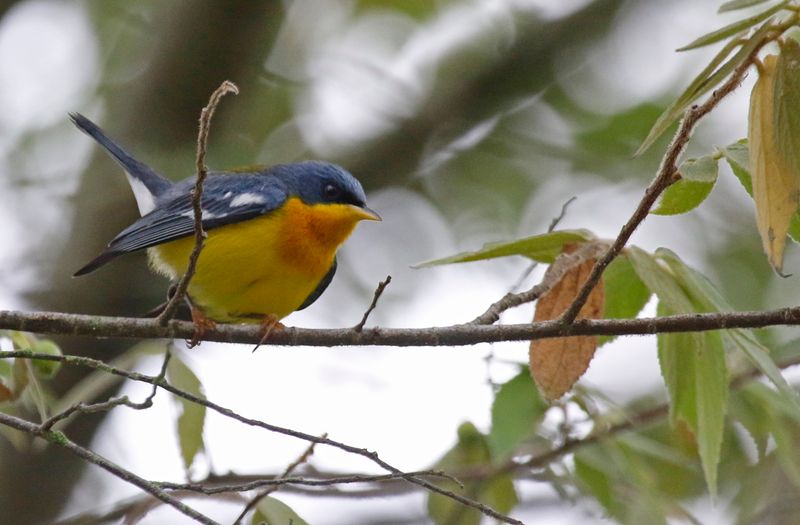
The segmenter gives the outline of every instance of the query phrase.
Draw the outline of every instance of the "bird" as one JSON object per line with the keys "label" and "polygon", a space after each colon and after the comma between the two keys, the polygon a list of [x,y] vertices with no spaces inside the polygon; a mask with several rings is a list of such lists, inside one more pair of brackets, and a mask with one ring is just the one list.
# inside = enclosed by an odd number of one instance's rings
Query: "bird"
{"label": "bird", "polygon": [[[307,308],[319,298],[332,281],[337,268],[337,251],[361,220],[380,221],[381,217],[366,205],[365,192],[357,179],[342,167],[328,162],[311,160],[262,168],[253,168],[240,171],[208,171],[201,202],[202,224],[207,236],[187,291],[187,299],[196,327],[212,326],[216,323],[262,323],[270,329],[290,313]],[[71,122],[96,141],[122,168],[134,194],[141,217],[119,233],[98,256],[75,272],[76,277],[92,272],[121,255],[146,249],[151,269],[175,282],[185,273],[195,242],[194,214],[191,196],[196,184],[196,175],[175,183],[135,158],[111,139],[98,125],[79,113],[69,113]]]}

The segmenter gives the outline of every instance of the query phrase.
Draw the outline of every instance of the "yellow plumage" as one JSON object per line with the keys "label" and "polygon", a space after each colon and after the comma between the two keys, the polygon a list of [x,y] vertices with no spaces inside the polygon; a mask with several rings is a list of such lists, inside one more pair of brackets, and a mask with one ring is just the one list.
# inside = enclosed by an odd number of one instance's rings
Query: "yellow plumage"
{"label": "yellow plumage", "polygon": [[[214,320],[258,323],[270,314],[279,319],[296,310],[315,289],[332,265],[337,249],[351,233],[358,221],[373,217],[360,208],[346,204],[321,204],[307,205],[297,198],[289,198],[283,206],[264,216],[210,230],[188,291],[193,304]],[[157,271],[173,279],[179,278],[185,271],[194,243],[194,237],[186,237],[148,249],[151,265]]]}

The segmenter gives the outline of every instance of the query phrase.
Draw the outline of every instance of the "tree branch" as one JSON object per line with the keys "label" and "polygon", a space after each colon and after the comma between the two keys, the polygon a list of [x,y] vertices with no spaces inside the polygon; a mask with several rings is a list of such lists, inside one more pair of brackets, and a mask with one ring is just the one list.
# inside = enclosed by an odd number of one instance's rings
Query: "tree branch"
{"label": "tree branch", "polygon": [[[439,346],[461,346],[504,341],[516,341],[584,335],[642,335],[681,332],[695,332],[739,328],[760,328],[772,326],[792,326],[800,324],[800,307],[787,307],[773,310],[684,314],[652,318],[591,320],[581,319],[567,325],[558,320],[506,325],[480,325],[464,324],[441,327],[417,328],[365,328],[359,333],[351,328],[329,329],[316,329],[289,327],[271,334],[268,344],[282,346],[387,346],[410,347]],[[189,339],[194,333],[194,326],[191,322],[172,320],[164,327],[150,319],[83,315],[52,312],[0,311],[0,329],[73,336],[149,339],[156,338]],[[207,330],[203,339],[209,341],[253,345],[261,341],[259,326],[221,324]]]}

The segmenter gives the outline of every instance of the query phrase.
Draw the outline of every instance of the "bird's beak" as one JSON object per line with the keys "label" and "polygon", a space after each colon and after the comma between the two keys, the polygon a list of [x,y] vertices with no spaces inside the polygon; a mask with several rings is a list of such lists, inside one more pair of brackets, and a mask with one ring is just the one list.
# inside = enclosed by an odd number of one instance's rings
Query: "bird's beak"
{"label": "bird's beak", "polygon": [[365,206],[362,207],[351,205],[351,207],[359,220],[363,220],[382,221],[380,215],[373,210]]}

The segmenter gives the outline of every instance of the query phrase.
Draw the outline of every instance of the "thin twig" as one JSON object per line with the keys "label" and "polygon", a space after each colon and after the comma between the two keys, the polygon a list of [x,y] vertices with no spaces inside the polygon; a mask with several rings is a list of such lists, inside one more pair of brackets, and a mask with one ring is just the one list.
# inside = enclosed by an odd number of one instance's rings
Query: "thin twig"
{"label": "thin twig", "polygon": [[[262,499],[279,488],[278,484],[267,487],[249,500],[235,521],[233,525],[240,525],[246,516],[258,503]],[[300,465],[308,461],[309,457],[313,454],[316,443],[310,443],[303,453],[293,462],[289,464],[281,475],[279,479],[285,479]],[[321,437],[326,438],[327,433],[323,433]]]}
{"label": "thin twig", "polygon": [[69,440],[63,432],[45,428],[41,426],[17,417],[0,412],[0,424],[22,431],[34,436],[40,437],[52,443],[60,446],[85,460],[98,466],[124,481],[136,486],[198,522],[208,525],[219,525],[217,522],[186,505],[176,498],[143,478],[131,472],[102,456]]}
{"label": "thin twig", "polygon": [[[158,389],[157,383],[154,383],[150,394],[141,402],[137,403],[130,400],[128,396],[120,396],[114,397],[103,402],[94,403],[90,404],[82,402],[77,403],[52,416],[39,425],[44,430],[50,430],[57,423],[68,418],[75,413],[80,413],[84,414],[108,411],[119,406],[125,406],[137,410],[142,410],[150,408]],[[166,351],[160,372],[156,378],[160,380],[165,377],[167,368],[171,355],[168,347]]]}
{"label": "thin twig", "polygon": [[[391,481],[403,480],[402,476],[395,474],[367,475],[362,474],[340,475],[328,477],[288,477],[284,475],[272,477],[260,476],[243,476],[253,480],[239,483],[229,483],[221,484],[213,478],[203,481],[191,483],[182,483],[160,482],[155,484],[163,489],[198,492],[207,495],[213,495],[230,492],[244,492],[266,487],[278,487],[289,485],[312,487],[325,487],[348,484],[379,483]],[[424,470],[404,473],[417,477],[429,477],[446,479],[460,485],[461,483],[457,478],[439,470]]]}
{"label": "thin twig", "polygon": [[361,320],[358,324],[353,327],[354,331],[358,332],[362,331],[371,313],[375,308],[385,289],[391,281],[391,275],[387,275],[386,279],[378,284],[371,303],[366,311],[365,311]]}
{"label": "thin twig", "polygon": [[577,294],[573,302],[560,317],[560,321],[566,324],[572,323],[577,317],[581,309],[588,299],[591,292],[599,281],[604,271],[625,246],[633,233],[647,216],[658,198],[667,187],[679,179],[677,163],[690,138],[696,124],[717,106],[721,100],[734,91],[741,83],[758,52],[766,41],[766,36],[764,42],[756,47],[745,61],[737,67],[729,79],[716,90],[712,94],[707,101],[700,105],[691,107],[686,113],[663,158],[657,174],[646,190],[642,199],[631,217],[621,229],[615,241],[604,255],[595,264],[589,276]]}
{"label": "thin twig", "polygon": [[191,193],[194,223],[195,244],[189,258],[186,270],[175,288],[175,292],[157,318],[159,324],[166,325],[173,317],[179,305],[185,296],[190,282],[195,272],[197,261],[203,248],[206,235],[202,223],[202,201],[203,187],[208,171],[205,161],[211,119],[222,97],[229,93],[238,94],[238,89],[236,85],[226,80],[212,93],[208,105],[202,109],[199,124],[196,161],[197,178],[194,189]]}

